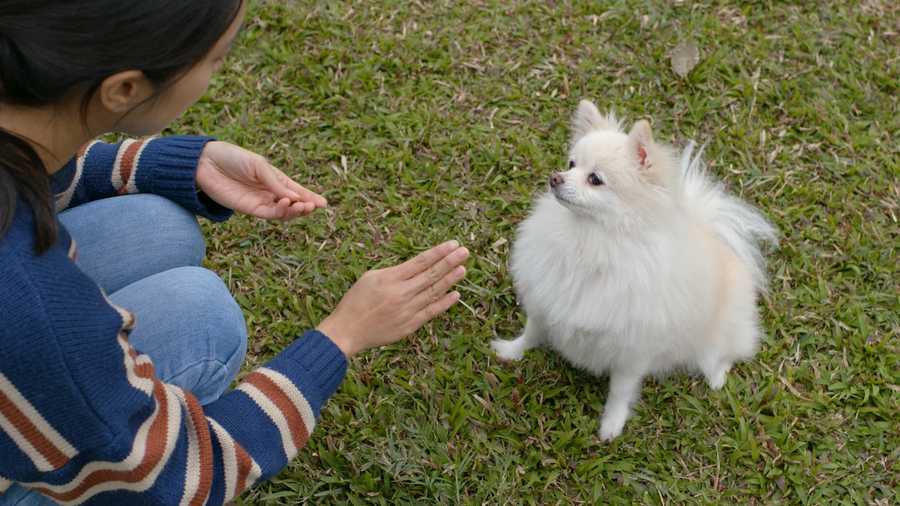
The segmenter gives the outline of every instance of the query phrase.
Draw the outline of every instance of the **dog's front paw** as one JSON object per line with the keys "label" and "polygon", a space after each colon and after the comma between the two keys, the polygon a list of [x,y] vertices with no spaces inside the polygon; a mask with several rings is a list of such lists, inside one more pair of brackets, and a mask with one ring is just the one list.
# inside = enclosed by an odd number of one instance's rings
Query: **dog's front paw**
{"label": "dog's front paw", "polygon": [[727,369],[723,368],[707,378],[708,385],[714,390],[719,390],[725,385],[726,381],[726,377]]}
{"label": "dog's front paw", "polygon": [[524,354],[524,350],[520,342],[519,344],[520,339],[512,340],[504,340],[496,339],[490,342],[492,348],[500,360],[517,361],[522,359]]}
{"label": "dog's front paw", "polygon": [[598,432],[599,437],[604,441],[610,441],[623,433],[624,424],[624,420],[620,421],[613,421],[604,419]]}
{"label": "dog's front paw", "polygon": [[611,405],[607,404],[605,408],[605,412],[601,419],[600,428],[598,434],[603,441],[610,441],[620,435],[623,431],[624,426],[629,416],[629,411],[627,405]]}

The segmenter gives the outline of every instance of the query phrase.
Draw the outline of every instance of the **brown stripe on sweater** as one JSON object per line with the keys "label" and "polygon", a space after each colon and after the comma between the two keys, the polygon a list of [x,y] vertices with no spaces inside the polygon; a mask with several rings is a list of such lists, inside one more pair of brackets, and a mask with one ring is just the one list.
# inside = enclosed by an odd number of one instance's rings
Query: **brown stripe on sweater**
{"label": "brown stripe on sweater", "polygon": [[[294,445],[299,450],[304,446],[309,437],[308,429],[303,421],[302,416],[297,408],[286,394],[269,377],[257,372],[253,372],[245,378],[244,382],[254,386],[264,394],[271,401],[272,401],[285,417],[288,423]],[[287,456],[291,458],[294,456]]]}
{"label": "brown stripe on sweater", "polygon": [[129,145],[122,157],[120,167],[120,174],[122,183],[122,187],[118,189],[118,194],[121,195],[128,193],[128,183],[135,167],[135,161],[137,155],[145,141],[136,141]]}
{"label": "brown stripe on sweater", "polygon": [[163,458],[166,448],[169,435],[167,429],[169,416],[166,391],[164,385],[157,380],[154,385],[153,397],[157,403],[159,411],[147,434],[146,449],[141,463],[135,468],[129,471],[124,471],[104,469],[93,472],[86,477],[73,489],[67,492],[59,493],[41,488],[34,488],[40,493],[60,502],[66,502],[75,501],[95,486],[107,482],[135,483],[144,479],[153,471]]}
{"label": "brown stripe on sweater", "polygon": [[38,429],[25,414],[21,412],[7,395],[2,391],[0,391],[0,412],[19,432],[37,452],[47,460],[54,470],[62,467],[70,460],[65,454],[45,436]]}
{"label": "brown stripe on sweater", "polygon": [[200,455],[200,460],[199,464],[200,472],[200,477],[197,490],[194,496],[189,503],[192,506],[202,506],[205,502],[211,490],[213,478],[213,458],[211,437],[209,429],[202,407],[194,395],[189,392],[185,391],[184,395],[187,406],[188,413],[193,423],[197,436]]}
{"label": "brown stripe on sweater", "polygon": [[247,452],[235,441],[234,445],[237,467],[237,475],[235,483],[235,489],[233,497],[236,497],[252,485],[252,483],[248,483],[248,479],[253,467],[253,461]]}

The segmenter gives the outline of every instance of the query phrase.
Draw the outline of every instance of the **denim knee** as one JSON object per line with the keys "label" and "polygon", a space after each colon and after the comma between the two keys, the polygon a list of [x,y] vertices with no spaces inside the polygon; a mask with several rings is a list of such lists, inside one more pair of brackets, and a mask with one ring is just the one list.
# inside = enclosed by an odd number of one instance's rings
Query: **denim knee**
{"label": "denim knee", "polygon": [[171,244],[178,244],[177,248],[172,251],[180,257],[176,261],[176,265],[200,265],[205,256],[206,246],[203,234],[199,224],[195,216],[184,208],[169,199],[160,196],[149,194],[138,194],[118,198],[127,198],[134,199],[137,211],[155,224],[158,229],[167,230]]}
{"label": "denim knee", "polygon": [[203,315],[201,324],[205,329],[207,349],[205,358],[199,358],[189,375],[197,378],[191,391],[203,405],[219,398],[225,391],[238,372],[246,354],[247,344],[247,334],[246,323],[241,309],[221,279],[214,273],[201,267],[183,267],[176,270],[179,275],[189,278],[192,293],[189,294],[195,306],[195,314]]}
{"label": "denim knee", "polygon": [[223,282],[216,274],[204,268],[188,266],[172,269],[137,282],[111,295],[113,302],[133,311],[136,317],[136,326],[129,339],[136,350],[146,354],[153,360],[159,378],[191,392],[204,404],[214,401],[225,391],[238,372],[246,354],[247,342],[246,324],[241,310]]}

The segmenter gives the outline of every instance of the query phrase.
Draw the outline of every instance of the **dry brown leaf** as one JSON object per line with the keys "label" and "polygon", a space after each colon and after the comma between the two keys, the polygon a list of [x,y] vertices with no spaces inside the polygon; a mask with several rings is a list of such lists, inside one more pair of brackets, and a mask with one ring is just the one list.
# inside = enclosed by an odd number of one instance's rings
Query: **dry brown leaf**
{"label": "dry brown leaf", "polygon": [[696,43],[690,40],[686,40],[679,43],[671,52],[671,63],[673,71],[680,77],[685,78],[699,61],[699,51]]}

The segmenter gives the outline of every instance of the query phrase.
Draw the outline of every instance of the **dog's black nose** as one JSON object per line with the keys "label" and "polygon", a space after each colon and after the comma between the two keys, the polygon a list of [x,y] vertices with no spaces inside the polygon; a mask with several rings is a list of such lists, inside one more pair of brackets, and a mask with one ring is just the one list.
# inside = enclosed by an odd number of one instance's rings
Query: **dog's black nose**
{"label": "dog's black nose", "polygon": [[554,173],[550,178],[549,183],[552,189],[564,183],[564,179],[562,175],[559,173]]}

